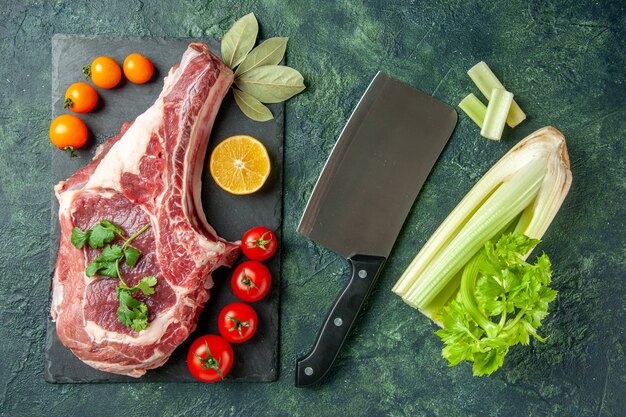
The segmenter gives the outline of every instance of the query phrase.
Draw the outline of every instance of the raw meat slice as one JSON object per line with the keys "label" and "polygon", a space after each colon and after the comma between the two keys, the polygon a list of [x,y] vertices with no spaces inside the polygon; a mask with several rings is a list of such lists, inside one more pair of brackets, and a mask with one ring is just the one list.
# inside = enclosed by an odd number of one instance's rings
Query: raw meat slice
{"label": "raw meat slice", "polygon": [[[133,122],[123,125],[119,134],[102,144],[92,162],[54,187],[58,199],[61,237],[53,283],[51,314],[60,340],[82,361],[99,370],[136,377],[164,364],[177,346],[181,344],[195,328],[198,317],[209,296],[213,282],[210,273],[219,266],[231,266],[238,254],[238,244],[228,242],[218,236],[205,217],[200,198],[202,169],[210,132],[221,103],[233,81],[233,72],[203,44],[193,43],[188,47],[179,64],[170,70],[162,91],[156,102]],[[128,285],[135,285],[143,276],[154,275],[158,281],[155,294],[148,297],[134,295],[147,304],[149,311],[149,327],[137,333],[119,321],[117,315],[118,301],[114,290],[119,280],[97,276],[90,278],[85,275],[86,266],[101,252],[87,247],[80,250],[71,245],[71,231],[74,226],[86,230],[103,219],[107,219],[122,227],[128,237],[149,223],[151,227],[132,242],[143,253],[136,266],[130,269],[122,265],[121,274]]]}

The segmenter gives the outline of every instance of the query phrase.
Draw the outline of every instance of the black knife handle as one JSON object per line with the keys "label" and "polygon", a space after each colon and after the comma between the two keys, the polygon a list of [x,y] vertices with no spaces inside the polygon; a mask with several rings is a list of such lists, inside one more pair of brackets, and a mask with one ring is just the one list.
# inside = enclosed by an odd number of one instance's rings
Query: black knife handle
{"label": "black knife handle", "polygon": [[379,275],[386,258],[371,256],[357,255],[349,258],[352,269],[352,277],[330,311],[317,337],[314,347],[307,356],[296,361],[296,387],[304,387],[317,383],[325,376],[333,364],[356,319],[356,318]]}

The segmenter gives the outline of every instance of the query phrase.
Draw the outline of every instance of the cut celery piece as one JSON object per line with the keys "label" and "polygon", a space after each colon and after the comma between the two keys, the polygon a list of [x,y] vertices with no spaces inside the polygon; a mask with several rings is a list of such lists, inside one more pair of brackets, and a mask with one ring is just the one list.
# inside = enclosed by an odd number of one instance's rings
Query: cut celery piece
{"label": "cut celery piece", "polygon": [[486,113],[487,107],[473,94],[471,93],[463,99],[459,104],[459,106],[478,126],[478,127],[482,128]]}
{"label": "cut celery piece", "polygon": [[[487,100],[491,100],[490,95],[494,88],[506,89],[483,60],[470,69],[467,73]],[[507,117],[506,123],[511,127],[515,127],[525,119],[526,115],[515,101],[513,101]]]}
{"label": "cut celery piece", "polygon": [[501,138],[504,127],[513,99],[513,94],[501,88],[494,88],[491,94],[491,98],[489,102],[480,135],[489,139],[499,141]]}

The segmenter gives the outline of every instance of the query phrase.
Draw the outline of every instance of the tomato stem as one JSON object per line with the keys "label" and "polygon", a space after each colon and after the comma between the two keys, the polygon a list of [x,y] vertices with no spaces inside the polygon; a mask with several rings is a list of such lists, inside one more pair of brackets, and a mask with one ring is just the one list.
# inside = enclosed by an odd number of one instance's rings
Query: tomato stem
{"label": "tomato stem", "polygon": [[[258,247],[266,251],[267,251],[271,250],[265,246],[269,243],[272,242],[271,232],[268,231],[263,234],[260,238],[250,242],[248,242],[248,246],[249,248],[253,248]],[[266,240],[266,236],[270,233],[270,238]]]}
{"label": "tomato stem", "polygon": [[74,104],[72,100],[69,97],[65,99],[63,108],[71,108],[73,105]]}
{"label": "tomato stem", "polygon": [[91,76],[91,65],[85,65],[87,66],[83,66],[82,71],[85,74],[86,78],[90,78]]}
{"label": "tomato stem", "polygon": [[242,273],[242,276],[241,283],[245,285],[247,294],[249,294],[250,288],[251,287],[258,289],[258,287],[250,277],[245,273],[245,268]]}
{"label": "tomato stem", "polygon": [[230,316],[225,316],[236,324],[232,327],[228,329],[229,332],[236,331],[239,333],[239,336],[243,336],[242,329],[245,327],[253,328],[249,321],[241,322],[238,318]]}
{"label": "tomato stem", "polygon": [[70,146],[66,146],[63,150],[69,153],[70,157],[71,158],[77,156],[75,147]]}
{"label": "tomato stem", "polygon": [[201,358],[198,354],[194,353],[194,355],[199,362],[201,367],[206,370],[213,369],[217,372],[221,379],[225,378],[224,377],[220,368],[220,361],[216,359],[211,353],[207,342],[205,342],[205,345],[207,356],[206,358]]}

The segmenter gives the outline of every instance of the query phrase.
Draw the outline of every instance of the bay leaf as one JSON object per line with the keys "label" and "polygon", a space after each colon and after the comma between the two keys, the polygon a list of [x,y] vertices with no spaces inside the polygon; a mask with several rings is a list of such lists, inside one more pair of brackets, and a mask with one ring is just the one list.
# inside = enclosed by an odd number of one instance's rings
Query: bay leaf
{"label": "bay leaf", "polygon": [[235,77],[236,77],[255,68],[266,65],[274,65],[279,64],[283,57],[286,49],[288,38],[284,37],[274,37],[266,40],[252,50],[238,67],[235,73]]}
{"label": "bay leaf", "polygon": [[238,20],[224,36],[222,40],[221,47],[222,59],[227,66],[233,69],[242,62],[255,45],[258,32],[258,23],[254,13],[249,13]]}
{"label": "bay leaf", "polygon": [[267,65],[258,67],[240,75],[235,81],[240,90],[253,96],[262,103],[276,103],[284,101],[292,97],[305,89],[303,77],[298,71],[289,67],[277,65]]}
{"label": "bay leaf", "polygon": [[252,120],[263,122],[273,119],[273,116],[268,107],[263,104],[258,100],[249,94],[235,88],[233,88],[235,101],[244,114]]}

